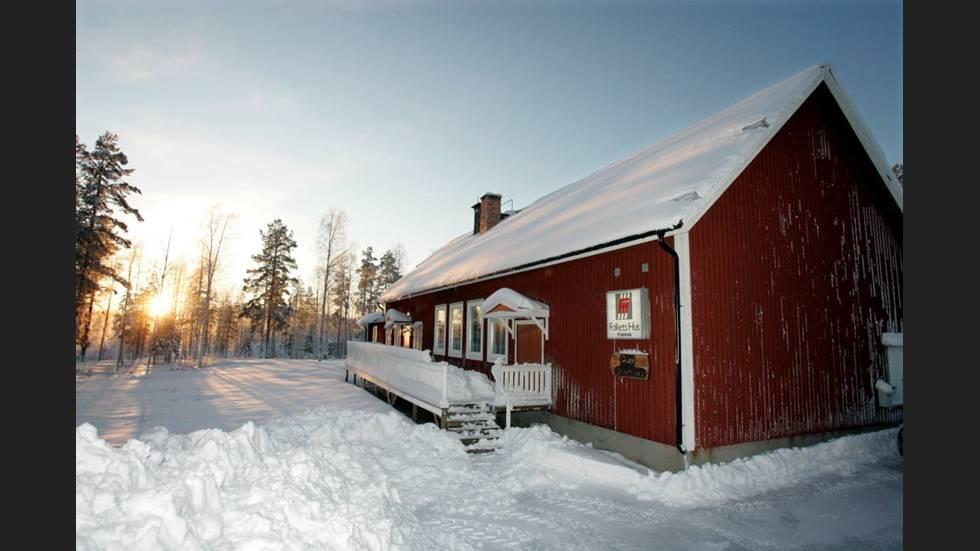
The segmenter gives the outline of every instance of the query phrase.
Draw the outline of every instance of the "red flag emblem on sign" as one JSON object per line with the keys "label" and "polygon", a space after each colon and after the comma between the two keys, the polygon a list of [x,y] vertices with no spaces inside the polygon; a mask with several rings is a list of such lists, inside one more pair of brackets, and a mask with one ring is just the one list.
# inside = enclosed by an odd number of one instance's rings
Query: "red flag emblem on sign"
{"label": "red flag emblem on sign", "polygon": [[618,295],[617,318],[621,319],[629,317],[631,312],[631,293],[623,293]]}

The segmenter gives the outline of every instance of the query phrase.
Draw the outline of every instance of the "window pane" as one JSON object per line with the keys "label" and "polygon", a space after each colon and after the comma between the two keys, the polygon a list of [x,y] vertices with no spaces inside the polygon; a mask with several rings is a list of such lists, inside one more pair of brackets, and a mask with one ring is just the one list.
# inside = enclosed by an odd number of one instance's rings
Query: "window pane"
{"label": "window pane", "polygon": [[451,309],[452,336],[451,341],[451,350],[458,351],[462,350],[462,334],[463,328],[462,321],[463,317],[462,309],[459,307],[455,307]]}
{"label": "window pane", "polygon": [[473,353],[478,353],[482,351],[482,305],[472,305],[469,310],[469,318],[470,322],[469,335],[469,351]]}
{"label": "window pane", "polygon": [[492,348],[491,353],[499,355],[504,355],[506,351],[506,328],[505,324],[506,322],[498,320],[493,323],[492,328],[493,335],[492,338]]}
{"label": "window pane", "polygon": [[446,325],[446,313],[444,308],[437,311],[437,316],[436,339],[435,348],[439,351],[445,351]]}

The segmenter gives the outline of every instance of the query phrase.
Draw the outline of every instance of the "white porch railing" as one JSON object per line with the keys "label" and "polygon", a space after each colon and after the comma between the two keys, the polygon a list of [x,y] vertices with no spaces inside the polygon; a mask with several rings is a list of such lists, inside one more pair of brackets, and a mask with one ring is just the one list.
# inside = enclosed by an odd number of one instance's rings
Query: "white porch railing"
{"label": "white porch railing", "polygon": [[404,395],[414,397],[440,408],[449,408],[448,389],[448,376],[449,364],[444,362],[432,363],[429,352],[374,343],[349,341],[346,362],[347,368],[366,379]]}
{"label": "white porch railing", "polygon": [[552,385],[552,369],[551,364],[535,364],[503,365],[502,360],[498,360],[491,368],[498,394],[498,405],[506,406],[506,427],[510,426],[511,411],[515,408],[538,407],[552,405],[551,391]]}

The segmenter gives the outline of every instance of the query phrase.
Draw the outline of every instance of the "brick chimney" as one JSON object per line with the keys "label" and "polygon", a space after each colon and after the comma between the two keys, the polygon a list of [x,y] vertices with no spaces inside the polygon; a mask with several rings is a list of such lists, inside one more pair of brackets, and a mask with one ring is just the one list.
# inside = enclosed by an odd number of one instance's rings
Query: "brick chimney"
{"label": "brick chimney", "polygon": [[[474,234],[478,228],[479,233],[485,233],[494,227],[501,219],[501,202],[502,196],[494,193],[487,193],[482,196],[478,205],[473,205],[476,213],[474,223],[475,223]],[[476,219],[479,218],[479,227],[476,229]]]}

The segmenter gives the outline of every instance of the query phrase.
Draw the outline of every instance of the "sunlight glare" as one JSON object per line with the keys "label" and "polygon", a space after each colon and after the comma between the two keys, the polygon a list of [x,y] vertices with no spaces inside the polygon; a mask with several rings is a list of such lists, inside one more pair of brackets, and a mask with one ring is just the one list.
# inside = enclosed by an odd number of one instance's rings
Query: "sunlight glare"
{"label": "sunlight glare", "polygon": [[156,318],[160,317],[166,314],[170,311],[170,305],[167,297],[162,294],[157,294],[150,302],[149,306],[151,315]]}

